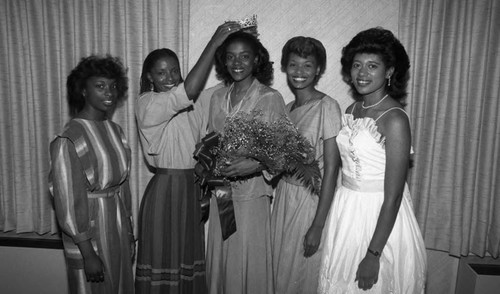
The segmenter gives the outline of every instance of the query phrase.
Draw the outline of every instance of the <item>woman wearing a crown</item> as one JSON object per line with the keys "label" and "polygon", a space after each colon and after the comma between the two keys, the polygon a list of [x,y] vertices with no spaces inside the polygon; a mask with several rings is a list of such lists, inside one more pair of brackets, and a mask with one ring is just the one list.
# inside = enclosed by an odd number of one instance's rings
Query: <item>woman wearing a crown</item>
{"label": "woman wearing a crown", "polygon": [[[228,162],[226,167],[222,170],[223,175],[234,180],[230,182],[236,227],[236,231],[224,240],[219,215],[216,197],[212,197],[210,207],[210,219],[207,246],[207,280],[209,292],[214,294],[235,293],[273,293],[270,229],[270,201],[273,190],[262,175],[263,165],[253,158],[239,157]],[[249,114],[256,111],[261,114],[257,119],[267,122],[275,121],[287,113],[281,94],[268,86],[273,78],[272,64],[269,60],[269,54],[255,35],[256,31],[254,27],[252,33],[236,32],[228,37],[216,52],[215,64],[218,78],[224,81],[225,87],[217,90],[213,94],[210,107],[209,130],[222,133],[230,127],[226,119],[242,113]]]}

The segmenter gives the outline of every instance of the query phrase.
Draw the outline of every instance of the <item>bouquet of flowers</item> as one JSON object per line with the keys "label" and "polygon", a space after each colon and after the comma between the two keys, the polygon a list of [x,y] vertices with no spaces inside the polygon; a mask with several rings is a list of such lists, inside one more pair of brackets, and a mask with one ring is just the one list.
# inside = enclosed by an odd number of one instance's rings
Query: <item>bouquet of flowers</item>
{"label": "bouquet of flowers", "polygon": [[314,194],[319,195],[321,176],[318,163],[315,159],[315,151],[309,141],[302,136],[294,125],[287,117],[283,117],[273,122],[269,123],[259,119],[262,114],[257,111],[250,113],[239,112],[234,117],[227,117],[223,135],[219,135],[218,140],[206,148],[214,160],[211,167],[206,168],[212,178],[222,179],[227,185],[231,179],[227,179],[222,176],[220,171],[233,159],[237,157],[248,157],[256,159],[266,167],[266,171],[273,175],[283,173],[295,176]]}
{"label": "bouquet of flowers", "polygon": [[232,200],[231,181],[243,180],[246,178],[227,178],[222,175],[221,170],[236,157],[251,157],[262,163],[270,174],[276,175],[283,173],[293,175],[298,179],[315,194],[319,195],[321,176],[318,163],[315,159],[315,151],[311,144],[300,134],[298,130],[286,116],[270,123],[266,122],[258,118],[263,114],[257,111],[250,113],[239,112],[235,115],[226,119],[224,130],[224,134],[212,133],[208,134],[196,148],[194,155],[198,162],[195,169],[200,185],[204,191],[201,199],[202,221],[207,221],[209,212],[210,200],[213,190],[219,210],[219,215],[223,240],[229,238],[236,230],[236,225]]}

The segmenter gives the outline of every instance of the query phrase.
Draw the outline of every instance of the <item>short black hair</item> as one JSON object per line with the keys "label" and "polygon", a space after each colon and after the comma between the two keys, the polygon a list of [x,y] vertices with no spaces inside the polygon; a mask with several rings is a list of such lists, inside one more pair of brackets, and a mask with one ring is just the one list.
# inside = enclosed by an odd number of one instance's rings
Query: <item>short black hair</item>
{"label": "short black hair", "polygon": [[258,58],[257,64],[254,66],[252,75],[261,83],[268,86],[272,85],[273,77],[273,64],[270,60],[269,54],[266,48],[262,44],[256,36],[245,32],[239,31],[228,36],[226,40],[217,49],[215,55],[215,63],[216,75],[218,79],[224,81],[225,85],[229,85],[234,81],[226,67],[226,51],[228,46],[233,42],[240,41],[250,46],[250,47]]}
{"label": "short black hair", "polygon": [[309,56],[314,56],[318,65],[320,68],[320,72],[316,78],[315,82],[317,82],[326,70],[326,66],[327,60],[326,50],[322,43],[318,40],[312,37],[296,36],[287,41],[282,50],[281,63],[281,68],[284,72],[289,60],[290,54],[295,54],[303,58],[307,58]]}
{"label": "short black hair", "polygon": [[361,53],[375,54],[381,57],[382,60],[387,68],[394,67],[394,73],[391,75],[390,86],[386,85],[386,91],[393,98],[402,101],[407,95],[407,85],[409,77],[410,60],[404,47],[391,31],[379,27],[375,27],[358,33],[342,50],[341,65],[342,63],[342,74],[344,81],[350,85],[356,99],[359,95],[351,81],[351,69],[355,55]]}
{"label": "short black hair", "polygon": [[126,93],[128,89],[128,79],[126,75],[126,70],[119,57],[114,57],[108,54],[103,56],[97,55],[92,55],[87,57],[83,57],[75,68],[69,73],[67,80],[67,100],[71,117],[73,117],[80,112],[84,108],[86,101],[83,95],[83,90],[86,86],[87,80],[92,77],[102,77],[116,80],[117,87],[117,101],[120,102],[126,99]]}

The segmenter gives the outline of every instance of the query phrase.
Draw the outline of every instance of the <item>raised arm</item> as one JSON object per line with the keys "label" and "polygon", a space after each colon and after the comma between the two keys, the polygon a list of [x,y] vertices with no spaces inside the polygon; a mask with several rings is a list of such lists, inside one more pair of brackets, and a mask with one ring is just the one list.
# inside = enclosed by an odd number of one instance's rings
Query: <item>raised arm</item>
{"label": "raised arm", "polygon": [[184,85],[187,95],[190,100],[196,99],[200,93],[202,91],[211,68],[213,62],[213,58],[216,50],[230,34],[240,30],[240,25],[236,22],[226,22],[218,27],[214,34],[208,43],[195,65],[188,74],[185,80]]}

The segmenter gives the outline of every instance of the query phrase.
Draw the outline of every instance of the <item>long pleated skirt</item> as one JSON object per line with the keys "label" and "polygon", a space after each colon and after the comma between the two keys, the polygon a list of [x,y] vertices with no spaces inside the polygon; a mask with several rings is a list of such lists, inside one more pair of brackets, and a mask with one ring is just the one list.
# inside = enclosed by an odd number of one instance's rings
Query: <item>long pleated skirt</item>
{"label": "long pleated skirt", "polygon": [[304,239],[314,219],[318,205],[319,197],[310,193],[308,189],[302,186],[289,183],[284,180],[280,181],[276,190],[276,196],[272,214],[271,225],[271,229],[273,264],[273,271],[275,287],[275,294],[316,294],[318,286],[319,272],[323,243],[322,241],[316,253],[309,257],[304,257]]}
{"label": "long pleated skirt", "polygon": [[199,199],[200,191],[199,186],[195,182],[193,170],[159,169],[148,185],[144,196],[142,200],[139,215],[139,232],[138,253],[135,288],[137,293],[206,293],[204,246],[204,227],[200,220],[201,216]]}

